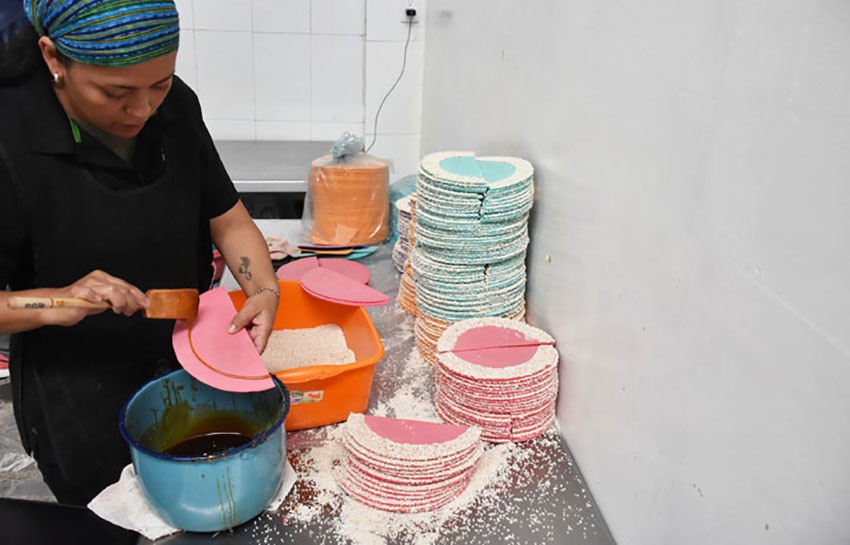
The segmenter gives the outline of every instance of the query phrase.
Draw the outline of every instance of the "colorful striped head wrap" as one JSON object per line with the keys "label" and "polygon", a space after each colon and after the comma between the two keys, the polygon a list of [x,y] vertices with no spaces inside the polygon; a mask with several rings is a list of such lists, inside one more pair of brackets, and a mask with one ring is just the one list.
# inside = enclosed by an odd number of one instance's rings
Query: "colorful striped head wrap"
{"label": "colorful striped head wrap", "polygon": [[24,8],[28,18],[40,36],[48,36],[63,55],[73,60],[88,64],[108,66],[124,66],[140,63],[173,51],[177,49],[179,40],[178,14],[173,0],[24,0]]}

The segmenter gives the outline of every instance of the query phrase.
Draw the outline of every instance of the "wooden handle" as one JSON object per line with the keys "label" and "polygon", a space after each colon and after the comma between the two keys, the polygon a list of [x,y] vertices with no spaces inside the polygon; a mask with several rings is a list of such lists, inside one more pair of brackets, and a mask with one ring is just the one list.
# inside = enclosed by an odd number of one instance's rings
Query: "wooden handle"
{"label": "wooden handle", "polygon": [[74,298],[29,297],[11,297],[8,302],[8,307],[12,309],[39,309],[64,307],[73,308],[108,308],[110,304],[106,302],[94,303],[86,300]]}

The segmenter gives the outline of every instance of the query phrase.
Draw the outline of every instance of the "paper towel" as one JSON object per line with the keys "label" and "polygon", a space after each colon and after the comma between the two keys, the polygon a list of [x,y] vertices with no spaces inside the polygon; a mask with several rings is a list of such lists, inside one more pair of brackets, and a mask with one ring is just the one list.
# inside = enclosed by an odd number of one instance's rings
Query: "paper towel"
{"label": "paper towel", "polygon": [[[151,541],[181,531],[166,523],[152,508],[145,497],[131,463],[123,469],[118,482],[107,487],[88,504],[88,508],[100,517],[120,527],[138,532]],[[292,488],[296,480],[296,475],[289,462],[285,461],[281,485],[276,495],[267,506],[266,511],[274,511],[278,509]]]}

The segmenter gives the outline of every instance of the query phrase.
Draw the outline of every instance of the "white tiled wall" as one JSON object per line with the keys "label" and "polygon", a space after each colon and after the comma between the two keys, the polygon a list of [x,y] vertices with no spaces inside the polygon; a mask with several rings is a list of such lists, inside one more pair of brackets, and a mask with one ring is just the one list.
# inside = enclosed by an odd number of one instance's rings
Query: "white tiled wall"
{"label": "white tiled wall", "polygon": [[246,121],[255,119],[254,64],[245,60],[253,57],[252,33],[248,31],[195,30],[199,99],[207,120],[233,120]]}
{"label": "white tiled wall", "polygon": [[364,101],[363,97],[364,83],[363,73],[364,57],[363,36],[327,35],[312,34],[311,39],[311,51],[312,55],[310,71],[311,91],[311,118],[313,122],[336,123],[362,123],[364,118]]}
{"label": "white tiled wall", "polygon": [[300,53],[311,49],[311,37],[306,34],[255,33],[253,37],[256,108],[256,120],[261,121],[276,121],[307,122],[311,121],[311,81],[309,76],[311,69],[311,57]]}
{"label": "white tiled wall", "polygon": [[[175,0],[181,17],[181,44],[176,72],[198,93],[208,127],[215,139],[262,140],[335,140],[345,130],[365,137],[367,145],[373,140],[375,117],[379,104],[401,71],[408,26],[403,20],[404,0]],[[394,166],[393,179],[416,172],[419,158],[425,3],[419,1],[417,22],[412,26],[404,76],[382,108],[378,122],[376,143],[370,153],[390,159]]]}

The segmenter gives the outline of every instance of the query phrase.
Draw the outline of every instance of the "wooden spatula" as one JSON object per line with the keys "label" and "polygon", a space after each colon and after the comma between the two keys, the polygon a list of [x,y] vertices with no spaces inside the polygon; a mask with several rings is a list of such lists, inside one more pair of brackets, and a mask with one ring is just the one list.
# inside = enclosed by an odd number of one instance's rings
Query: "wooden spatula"
{"label": "wooden spatula", "polygon": [[[145,317],[153,319],[172,319],[193,320],[197,315],[199,298],[198,289],[153,289],[145,292],[151,304],[142,311]],[[111,305],[107,302],[94,303],[86,300],[74,298],[28,297],[11,297],[8,302],[9,309],[36,309],[66,307],[71,308],[107,308]]]}

